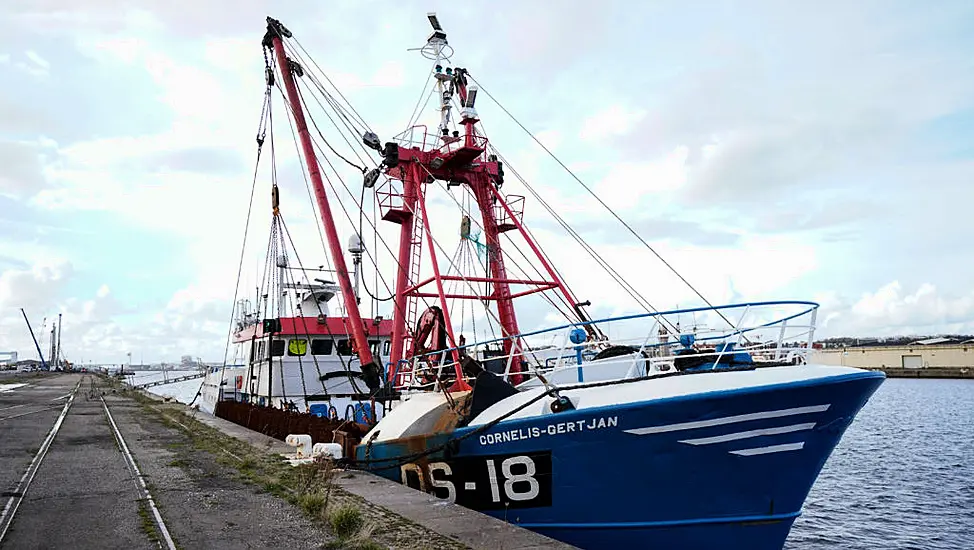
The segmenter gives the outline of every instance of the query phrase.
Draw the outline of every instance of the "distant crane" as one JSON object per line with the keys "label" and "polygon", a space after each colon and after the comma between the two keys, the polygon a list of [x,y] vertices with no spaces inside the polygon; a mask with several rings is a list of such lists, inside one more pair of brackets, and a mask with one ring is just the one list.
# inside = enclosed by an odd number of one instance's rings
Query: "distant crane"
{"label": "distant crane", "polygon": [[[21,308],[22,313],[30,333],[41,362],[42,368],[47,369],[47,365],[44,359],[44,357],[38,342],[29,322],[29,320],[24,309]],[[46,316],[43,321],[46,322]],[[43,328],[43,322],[42,325]]]}

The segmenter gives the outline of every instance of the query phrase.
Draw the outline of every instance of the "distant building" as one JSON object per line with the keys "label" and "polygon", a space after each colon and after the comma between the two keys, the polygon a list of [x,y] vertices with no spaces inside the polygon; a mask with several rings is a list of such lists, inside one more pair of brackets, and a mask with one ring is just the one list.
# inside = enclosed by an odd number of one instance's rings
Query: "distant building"
{"label": "distant building", "polygon": [[854,346],[814,350],[809,362],[821,364],[876,368],[881,367],[922,368],[933,367],[974,367],[974,343],[956,343],[948,338],[931,338],[931,339],[916,341],[908,345],[890,346]]}
{"label": "distant building", "polygon": [[942,345],[952,343],[954,342],[954,339],[947,337],[933,337],[935,338],[930,338],[916,341],[911,343],[911,345]]}

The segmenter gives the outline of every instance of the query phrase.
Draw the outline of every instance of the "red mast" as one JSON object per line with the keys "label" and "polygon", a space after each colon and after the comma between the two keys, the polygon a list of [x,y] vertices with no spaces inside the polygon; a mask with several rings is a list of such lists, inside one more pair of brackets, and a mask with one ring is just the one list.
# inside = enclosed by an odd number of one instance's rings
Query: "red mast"
{"label": "red mast", "polygon": [[[393,190],[391,184],[377,191],[385,220],[401,224],[399,262],[396,284],[396,303],[389,375],[409,369],[400,366],[411,330],[415,330],[417,300],[421,298],[438,298],[450,347],[456,347],[446,303],[447,298],[497,302],[497,317],[502,331],[504,355],[510,358],[511,383],[518,384],[521,380],[523,349],[513,299],[528,294],[557,288],[580,317],[575,299],[556,274],[522,225],[520,206],[524,197],[504,196],[499,192],[503,182],[503,167],[496,157],[486,154],[488,142],[485,137],[477,134],[475,126],[479,121],[475,108],[477,89],[467,85],[466,70],[449,68],[449,57],[452,53],[435,15],[428,14],[434,30],[422,51],[425,56],[436,61],[435,75],[440,94],[441,118],[438,135],[429,136],[424,126],[411,128],[422,134],[422,143],[415,145],[406,139],[398,143],[386,143],[382,152],[388,177],[402,182],[402,193]],[[437,266],[426,214],[424,186],[435,180],[447,181],[449,185],[467,185],[479,206],[488,253],[489,277],[462,277],[441,275]],[[517,229],[548,274],[551,280],[513,280],[508,277],[500,237],[501,233]],[[462,281],[468,283],[490,283],[490,292],[444,294],[444,281]],[[418,282],[420,254],[424,243],[424,232],[434,269],[433,277]],[[460,97],[462,136],[457,132],[450,133],[450,117],[454,92]],[[453,354],[458,382],[463,380],[458,357]],[[510,285],[525,285],[532,288],[513,293]],[[435,283],[436,293],[422,290],[430,282]],[[429,137],[440,142],[440,146],[430,143]]]}
{"label": "red mast", "polygon": [[273,49],[291,108],[320,213],[326,238],[346,307],[347,316],[351,325],[351,334],[366,382],[373,392],[380,387],[380,369],[373,358],[347,268],[328,200],[321,177],[319,168],[294,78],[294,71],[300,76],[303,72],[299,64],[288,58],[284,50],[282,38],[292,35],[278,20],[267,17],[267,32],[264,38],[264,45]]}

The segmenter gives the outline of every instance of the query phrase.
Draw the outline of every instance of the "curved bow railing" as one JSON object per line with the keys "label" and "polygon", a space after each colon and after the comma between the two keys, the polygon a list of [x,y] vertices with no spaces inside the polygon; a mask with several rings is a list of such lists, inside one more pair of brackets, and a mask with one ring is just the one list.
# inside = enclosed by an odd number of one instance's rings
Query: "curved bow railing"
{"label": "curved bow railing", "polygon": [[[803,364],[812,348],[818,304],[810,301],[762,301],[709,307],[687,308],[603,318],[583,323],[573,323],[527,332],[509,338],[497,338],[446,349],[400,361],[395,370],[395,386],[402,391],[427,391],[437,388],[444,377],[454,372],[453,351],[475,358],[489,370],[509,379],[517,370],[514,360],[523,361],[521,372],[529,378],[518,387],[544,383],[566,384],[612,379],[649,376],[670,372],[690,354],[698,368],[717,368],[721,365],[743,361],[758,365]],[[591,340],[581,329],[590,324],[596,325],[608,338]],[[513,352],[506,354],[501,351],[506,340],[514,340]]]}

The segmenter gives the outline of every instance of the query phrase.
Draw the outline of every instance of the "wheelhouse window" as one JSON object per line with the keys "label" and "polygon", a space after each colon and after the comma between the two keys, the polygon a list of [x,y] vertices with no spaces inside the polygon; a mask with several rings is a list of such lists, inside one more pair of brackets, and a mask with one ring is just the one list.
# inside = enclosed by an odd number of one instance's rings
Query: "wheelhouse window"
{"label": "wheelhouse window", "polygon": [[379,340],[369,340],[370,347],[372,355],[380,355],[381,344]]}
{"label": "wheelhouse window", "polygon": [[337,351],[338,355],[342,355],[347,356],[353,355],[352,348],[349,340],[346,339],[342,339],[337,341]]}
{"label": "wheelhouse window", "polygon": [[390,354],[391,342],[392,341],[386,340],[383,343],[383,351],[382,355],[384,356],[388,356]]}
{"label": "wheelhouse window", "polygon": [[271,352],[272,356],[277,357],[283,356],[285,352],[285,346],[286,342],[282,339],[276,339],[271,342]]}
{"label": "wheelhouse window", "polygon": [[333,343],[332,339],[313,339],[311,347],[311,353],[314,355],[332,355]]}
{"label": "wheelhouse window", "polygon": [[306,355],[307,351],[307,339],[291,339],[288,343],[287,355],[292,356],[302,356]]}

